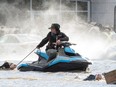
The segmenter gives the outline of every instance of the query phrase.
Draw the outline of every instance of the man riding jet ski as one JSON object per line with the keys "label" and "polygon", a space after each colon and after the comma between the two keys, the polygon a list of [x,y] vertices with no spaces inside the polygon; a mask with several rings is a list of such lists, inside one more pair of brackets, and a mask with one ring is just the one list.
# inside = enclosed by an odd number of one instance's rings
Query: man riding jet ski
{"label": "man riding jet ski", "polygon": [[42,52],[39,50],[38,49],[36,53],[39,57],[38,61],[36,61],[30,64],[22,64],[17,68],[21,71],[55,71],[53,72],[57,71],[61,71],[78,70],[86,70],[86,69],[90,63],[90,62],[87,61],[87,60],[77,53],[76,54],[74,50],[70,48],[71,43],[67,42],[63,42],[63,41],[67,41],[69,40],[68,36],[67,36],[62,32],[60,30],[60,25],[56,23],[54,23],[54,25],[53,23],[49,29],[51,29],[51,30],[47,35],[40,43],[37,47],[39,49],[44,46],[47,42],[49,42],[46,48],[46,53]]}

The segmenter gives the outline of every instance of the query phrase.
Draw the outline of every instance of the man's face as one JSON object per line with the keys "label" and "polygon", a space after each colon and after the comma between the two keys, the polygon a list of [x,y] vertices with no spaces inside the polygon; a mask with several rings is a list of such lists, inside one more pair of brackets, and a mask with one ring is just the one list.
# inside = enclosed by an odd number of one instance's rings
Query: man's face
{"label": "man's face", "polygon": [[51,28],[51,32],[55,34],[56,34],[56,29],[55,28]]}

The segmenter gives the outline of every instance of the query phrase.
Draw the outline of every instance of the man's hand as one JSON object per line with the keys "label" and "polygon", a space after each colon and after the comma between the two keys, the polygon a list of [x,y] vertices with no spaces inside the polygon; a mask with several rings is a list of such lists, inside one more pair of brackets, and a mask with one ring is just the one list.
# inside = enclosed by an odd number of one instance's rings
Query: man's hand
{"label": "man's hand", "polygon": [[37,45],[36,48],[39,49],[40,49],[39,45]]}
{"label": "man's hand", "polygon": [[58,39],[56,42],[57,45],[60,45],[61,43],[60,39],[59,41]]}

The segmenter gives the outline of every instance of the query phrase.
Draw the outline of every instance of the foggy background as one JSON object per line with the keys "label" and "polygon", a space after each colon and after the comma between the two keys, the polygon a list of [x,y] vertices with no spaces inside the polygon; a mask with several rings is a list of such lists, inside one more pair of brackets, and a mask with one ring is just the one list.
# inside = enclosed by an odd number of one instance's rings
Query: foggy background
{"label": "foggy background", "polygon": [[[83,55],[88,57],[92,59],[97,58],[101,58],[105,56],[106,57],[107,50],[108,48],[111,44],[111,40],[109,39],[109,35],[105,34],[104,33],[100,31],[100,27],[94,25],[97,23],[91,23],[91,24],[86,21],[85,22],[86,16],[83,14],[78,14],[74,11],[75,9],[74,7],[75,3],[70,4],[64,0],[62,0],[62,2],[59,1],[61,0],[46,0],[46,2],[43,1],[45,0],[34,0],[32,1],[32,5],[30,4],[30,0],[0,0],[0,22],[1,30],[0,28],[1,33],[0,36],[7,34],[32,34],[37,35],[42,37],[39,40],[38,38],[38,43],[46,36],[48,32],[49,32],[48,27],[50,27],[52,23],[59,23],[61,26],[61,31],[66,33],[66,35],[68,35],[70,39],[70,42],[78,44],[76,46],[72,47],[78,52]],[[86,9],[87,8],[85,4],[81,4],[77,9]],[[59,3],[62,3],[60,6]]]}

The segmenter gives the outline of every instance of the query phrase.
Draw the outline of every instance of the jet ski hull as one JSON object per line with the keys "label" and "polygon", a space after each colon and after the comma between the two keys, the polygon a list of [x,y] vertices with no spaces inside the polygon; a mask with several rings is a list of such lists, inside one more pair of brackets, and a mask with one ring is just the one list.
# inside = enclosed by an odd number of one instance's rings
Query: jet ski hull
{"label": "jet ski hull", "polygon": [[55,64],[51,66],[46,65],[48,66],[45,65],[41,66],[41,64],[27,64],[27,66],[20,66],[18,69],[18,70],[23,71],[37,71],[50,72],[66,71],[74,71],[72,70],[85,71],[86,70],[89,64],[90,64],[92,63],[85,61],[87,62],[76,61],[75,61],[68,63],[62,62]]}

